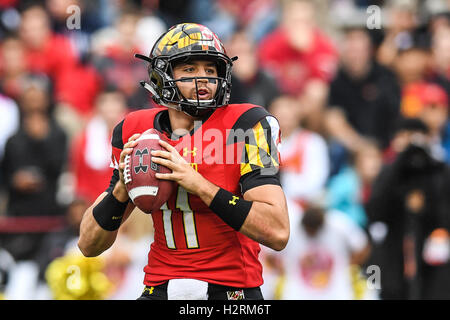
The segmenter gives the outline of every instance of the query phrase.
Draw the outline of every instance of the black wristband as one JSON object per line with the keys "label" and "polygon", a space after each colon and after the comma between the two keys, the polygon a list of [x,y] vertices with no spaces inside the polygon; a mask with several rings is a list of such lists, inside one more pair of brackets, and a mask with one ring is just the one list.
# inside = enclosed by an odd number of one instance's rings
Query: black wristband
{"label": "black wristband", "polygon": [[99,226],[105,230],[109,231],[113,231],[117,230],[120,226],[123,216],[123,214],[128,204],[128,201],[124,202],[124,203],[117,200],[110,191],[93,209],[93,215]]}
{"label": "black wristband", "polygon": [[220,217],[224,222],[237,231],[239,231],[250,211],[253,201],[248,201],[236,196],[230,192],[224,189],[220,188],[213,199],[209,207],[212,211]]}

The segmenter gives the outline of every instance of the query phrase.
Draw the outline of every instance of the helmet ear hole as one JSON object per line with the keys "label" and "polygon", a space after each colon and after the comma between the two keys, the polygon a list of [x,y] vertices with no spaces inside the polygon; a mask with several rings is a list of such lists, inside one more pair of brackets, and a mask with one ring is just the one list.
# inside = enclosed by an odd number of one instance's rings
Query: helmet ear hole
{"label": "helmet ear hole", "polygon": [[150,74],[150,81],[156,85],[158,87],[162,88],[163,84],[163,80],[162,77],[158,71],[154,70],[152,70]]}

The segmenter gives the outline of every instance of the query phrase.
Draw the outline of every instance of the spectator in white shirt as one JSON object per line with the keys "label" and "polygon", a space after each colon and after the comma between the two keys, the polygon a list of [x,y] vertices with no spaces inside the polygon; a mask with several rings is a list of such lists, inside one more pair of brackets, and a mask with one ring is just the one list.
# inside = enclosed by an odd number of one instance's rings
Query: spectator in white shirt
{"label": "spectator in white shirt", "polygon": [[324,189],[329,173],[329,158],[327,146],[325,140],[317,133],[304,129],[300,125],[302,119],[301,106],[296,98],[287,95],[283,95],[274,100],[270,107],[269,111],[278,119],[282,133],[282,144],[280,152],[282,164],[281,168],[281,182],[286,196],[298,203],[301,204],[308,200],[315,199],[321,195]]}
{"label": "spectator in white shirt", "polygon": [[326,212],[322,207],[309,205],[302,215],[292,202],[289,206],[290,226],[290,240],[286,248],[278,254],[284,273],[284,280],[280,294],[280,298],[284,300],[320,300],[324,299],[333,300],[341,299],[348,300],[355,298],[351,277],[351,264],[362,264],[367,258],[370,251],[369,242],[365,231],[340,211],[330,211]]}

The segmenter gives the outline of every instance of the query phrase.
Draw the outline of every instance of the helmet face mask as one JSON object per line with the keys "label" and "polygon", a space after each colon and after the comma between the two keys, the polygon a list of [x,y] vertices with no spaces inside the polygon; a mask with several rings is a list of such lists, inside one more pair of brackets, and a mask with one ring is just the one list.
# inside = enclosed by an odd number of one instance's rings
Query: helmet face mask
{"label": "helmet face mask", "polygon": [[[155,103],[181,111],[195,117],[200,116],[211,110],[227,104],[230,98],[232,61],[236,60],[228,57],[222,44],[215,34],[205,27],[198,24],[189,23],[177,25],[171,28],[157,40],[148,58],[139,54],[135,56],[151,63],[148,68],[150,83],[140,83],[152,93],[152,97]],[[183,77],[179,79],[173,79],[173,67],[179,63],[187,63],[194,60],[204,60],[214,62],[217,68],[217,77]],[[189,82],[194,81],[197,90],[198,80],[205,80],[209,82],[218,84],[214,97],[208,100],[201,100],[196,89],[197,99],[188,99],[182,95],[178,87],[177,82]]]}

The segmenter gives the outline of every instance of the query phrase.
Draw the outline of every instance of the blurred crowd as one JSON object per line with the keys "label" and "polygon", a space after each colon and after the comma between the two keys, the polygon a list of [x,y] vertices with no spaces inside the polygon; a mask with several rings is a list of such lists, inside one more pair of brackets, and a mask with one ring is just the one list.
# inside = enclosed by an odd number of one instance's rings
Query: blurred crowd
{"label": "blurred crowd", "polygon": [[0,10],[0,298],[13,299],[136,299],[142,291],[143,268],[152,238],[151,219],[142,213],[133,214],[121,230],[114,246],[96,260],[80,257],[76,245],[81,215],[110,182],[111,131],[127,112],[155,106],[138,82],[148,77],[145,63],[133,58],[134,53],[148,54],[159,35],[176,23],[197,22],[210,27],[223,40],[229,56],[239,56],[233,67],[231,103],[252,103],[266,107],[279,120],[282,133],[281,160],[281,181],[288,200],[292,236],[286,249],[278,253],[263,247],[261,257],[264,267],[263,291],[266,299],[450,299],[450,249],[448,232],[450,228],[450,127],[447,101],[450,93],[450,1],[446,0],[102,0],[1,0]]}

